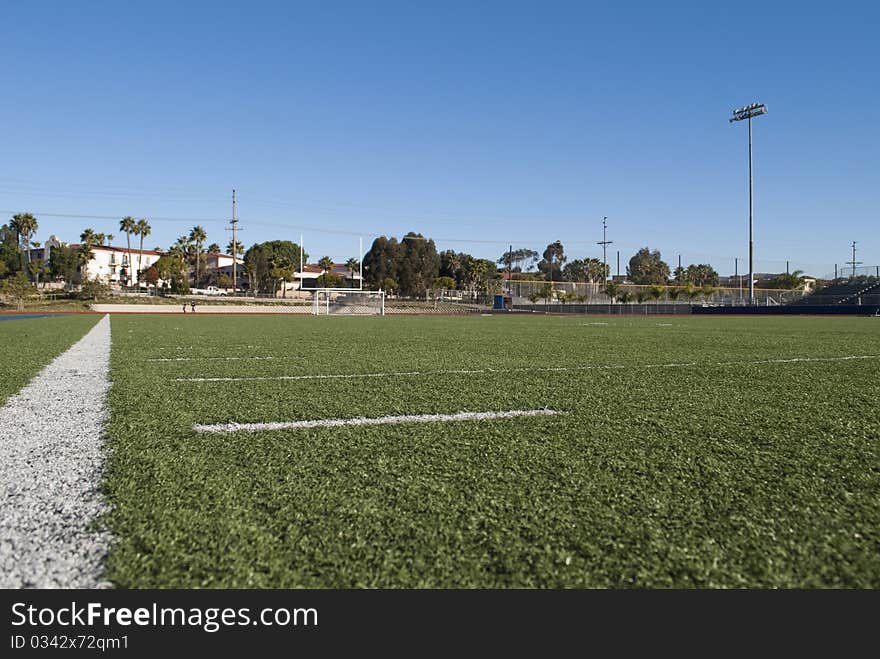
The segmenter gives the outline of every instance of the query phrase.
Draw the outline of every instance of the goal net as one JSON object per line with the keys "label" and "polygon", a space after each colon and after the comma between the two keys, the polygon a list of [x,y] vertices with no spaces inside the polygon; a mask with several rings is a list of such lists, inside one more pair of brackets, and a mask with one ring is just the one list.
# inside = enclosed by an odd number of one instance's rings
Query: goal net
{"label": "goal net", "polygon": [[384,291],[374,291],[343,289],[315,289],[313,293],[312,314],[318,315],[385,315]]}

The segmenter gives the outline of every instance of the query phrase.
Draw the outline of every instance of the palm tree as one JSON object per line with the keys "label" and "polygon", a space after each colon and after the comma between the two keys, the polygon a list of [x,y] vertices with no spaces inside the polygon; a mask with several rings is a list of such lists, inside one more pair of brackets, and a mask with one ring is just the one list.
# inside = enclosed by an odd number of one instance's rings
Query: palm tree
{"label": "palm tree", "polygon": [[[92,243],[83,239],[78,249],[77,257],[81,267],[80,276],[80,283],[84,282],[88,280],[88,276],[87,272],[88,264],[95,256],[91,249]],[[86,231],[91,231],[90,229]]]}
{"label": "palm tree", "polygon": [[204,228],[200,226],[194,226],[189,235],[189,240],[195,245],[195,271],[194,286],[198,287],[200,278],[200,264],[201,248],[203,243],[206,239],[206,232]]}
{"label": "palm tree", "polygon": [[132,277],[131,274],[133,267],[131,249],[131,234],[136,231],[136,222],[132,216],[125,216],[119,223],[119,229],[126,234],[127,240],[128,259],[127,280],[127,285],[131,286]]}
{"label": "palm tree", "polygon": [[216,254],[221,252],[221,248],[219,244],[215,243],[211,243],[207,248],[207,253],[209,253]]}
{"label": "palm tree", "polygon": [[333,268],[333,263],[332,259],[328,256],[323,256],[318,262],[318,266],[325,272],[331,272]]}
{"label": "palm tree", "polygon": [[22,230],[18,218],[21,216],[20,215],[14,215],[8,224],[9,228],[15,231],[16,239],[16,248],[19,252],[20,260],[20,268],[24,271],[25,265],[24,258],[24,253],[21,248],[22,238]]}
{"label": "palm tree", "polygon": [[23,249],[26,263],[30,264],[30,250],[31,236],[36,233],[38,226],[38,220],[30,213],[20,213],[13,216],[11,224],[16,231],[19,237],[19,248],[21,248],[22,241],[24,245]]}
{"label": "palm tree", "polygon": [[234,256],[241,256],[244,252],[244,248],[241,242],[236,241],[234,244],[231,240],[227,246],[227,254]]}
{"label": "palm tree", "polygon": [[654,299],[655,303],[659,303],[659,300],[662,296],[664,292],[664,287],[659,285],[654,285],[649,288],[650,297]]}
{"label": "palm tree", "polygon": [[612,281],[607,283],[604,291],[606,295],[610,298],[612,303],[613,303],[620,293],[620,289],[617,283]]}
{"label": "palm tree", "polygon": [[356,258],[352,257],[347,260],[346,266],[349,271],[352,282],[352,287],[354,287],[354,282],[355,272],[359,270],[360,263]]}
{"label": "palm tree", "polygon": [[140,241],[137,282],[139,283],[139,278],[142,267],[142,255],[144,238],[150,235],[151,231],[151,228],[146,219],[142,218],[137,221],[136,226],[135,234],[139,236]]}

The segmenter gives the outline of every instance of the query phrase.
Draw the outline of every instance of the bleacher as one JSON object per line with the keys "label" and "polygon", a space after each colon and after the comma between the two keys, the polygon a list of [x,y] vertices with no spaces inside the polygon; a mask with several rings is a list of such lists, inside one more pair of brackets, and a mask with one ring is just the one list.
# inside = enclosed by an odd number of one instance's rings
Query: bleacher
{"label": "bleacher", "polygon": [[840,282],[824,288],[818,292],[804,297],[790,304],[793,305],[873,305],[880,304],[880,279],[873,277],[868,278],[861,278]]}

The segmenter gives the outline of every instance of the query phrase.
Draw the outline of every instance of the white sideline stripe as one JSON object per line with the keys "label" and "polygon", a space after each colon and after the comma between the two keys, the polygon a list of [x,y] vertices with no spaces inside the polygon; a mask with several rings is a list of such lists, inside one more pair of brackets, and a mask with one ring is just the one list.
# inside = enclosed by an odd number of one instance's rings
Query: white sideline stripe
{"label": "white sideline stripe", "polygon": [[111,332],[109,315],[104,315],[83,337],[51,362],[18,393],[10,397],[0,409],[0,582],[0,588],[92,588],[105,586],[102,580],[104,559],[111,542],[109,532],[91,526],[107,509],[101,493],[102,472],[104,463],[103,437],[109,379]]}
{"label": "white sideline stripe", "polygon": [[731,366],[807,362],[828,362],[870,359],[880,359],[880,355],[853,355],[848,356],[821,358],[802,357],[747,361],[666,363],[623,365],[589,365],[573,367],[502,368],[464,369],[421,371],[410,371],[338,374],[317,374],[270,376],[173,378],[178,382],[227,382],[250,381],[285,381],[335,379],[351,379],[420,376],[470,374],[491,374],[545,372],[566,372],[592,370],[675,368],[707,366]]}
{"label": "white sideline stripe", "polygon": [[365,426],[407,423],[422,423],[468,421],[477,421],[523,417],[548,416],[560,414],[559,411],[545,409],[500,411],[490,412],[461,412],[449,414],[432,414],[365,417],[307,420],[287,422],[242,423],[233,422],[222,424],[194,424],[193,429],[198,432],[207,433],[256,432],[265,431],[324,427]]}

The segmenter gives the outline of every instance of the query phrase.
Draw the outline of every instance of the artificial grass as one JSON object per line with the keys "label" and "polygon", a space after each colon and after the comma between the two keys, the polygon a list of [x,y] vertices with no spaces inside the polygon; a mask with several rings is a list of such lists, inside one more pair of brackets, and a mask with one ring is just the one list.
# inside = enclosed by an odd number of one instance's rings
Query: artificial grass
{"label": "artificial grass", "polygon": [[63,316],[36,318],[14,318],[0,322],[0,404],[23,387],[45,366],[70,347],[90,330],[97,322],[100,316],[94,315],[67,315]]}
{"label": "artificial grass", "polygon": [[[877,587],[880,583],[880,429],[877,416],[880,323],[870,318],[613,318],[551,317],[383,318],[195,317],[114,317],[109,462],[105,490],[113,508],[107,520],[118,539],[108,560],[108,578],[121,587],[651,587]],[[538,408],[563,411],[560,416],[473,422],[332,428],[212,435],[195,434],[193,423],[248,422]],[[174,378],[397,372],[423,373],[360,379],[178,383]],[[765,360],[850,357],[863,359],[783,362]],[[429,370],[490,370],[495,372],[429,374]],[[184,357],[191,361],[148,361]]]}

